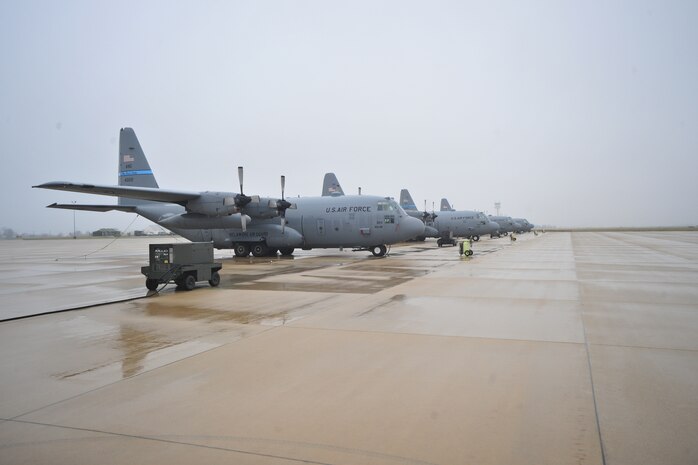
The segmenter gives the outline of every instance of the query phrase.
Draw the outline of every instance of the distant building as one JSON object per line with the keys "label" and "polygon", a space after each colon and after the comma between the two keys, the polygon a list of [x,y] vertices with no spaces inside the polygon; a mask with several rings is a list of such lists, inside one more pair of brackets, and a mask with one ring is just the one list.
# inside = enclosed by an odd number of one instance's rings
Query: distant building
{"label": "distant building", "polygon": [[121,232],[119,230],[111,228],[103,228],[101,229],[93,232],[91,236],[98,237],[119,237],[121,236]]}

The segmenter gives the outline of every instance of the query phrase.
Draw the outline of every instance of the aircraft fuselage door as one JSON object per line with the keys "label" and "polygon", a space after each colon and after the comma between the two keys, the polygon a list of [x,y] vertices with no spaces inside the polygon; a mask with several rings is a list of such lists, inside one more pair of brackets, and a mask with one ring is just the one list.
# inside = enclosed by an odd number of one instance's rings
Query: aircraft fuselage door
{"label": "aircraft fuselage door", "polygon": [[317,219],[317,232],[318,236],[322,236],[321,237],[325,235],[325,220],[323,219]]}

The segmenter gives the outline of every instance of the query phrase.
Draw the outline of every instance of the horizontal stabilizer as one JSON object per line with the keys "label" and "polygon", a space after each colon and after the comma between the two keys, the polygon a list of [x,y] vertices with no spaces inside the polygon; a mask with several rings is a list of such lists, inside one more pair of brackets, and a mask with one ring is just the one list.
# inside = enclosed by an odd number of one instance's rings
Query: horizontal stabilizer
{"label": "horizontal stabilizer", "polygon": [[132,213],[137,211],[135,206],[107,205],[91,205],[69,204],[60,204],[54,203],[46,207],[48,208],[52,208],[72,210],[88,211],[107,212],[112,210]]}
{"label": "horizontal stabilizer", "polygon": [[66,182],[50,182],[32,187],[39,188],[102,195],[121,197],[162,202],[182,204],[190,200],[196,199],[200,197],[200,193],[182,191],[178,191],[144,187],[131,187],[72,183]]}

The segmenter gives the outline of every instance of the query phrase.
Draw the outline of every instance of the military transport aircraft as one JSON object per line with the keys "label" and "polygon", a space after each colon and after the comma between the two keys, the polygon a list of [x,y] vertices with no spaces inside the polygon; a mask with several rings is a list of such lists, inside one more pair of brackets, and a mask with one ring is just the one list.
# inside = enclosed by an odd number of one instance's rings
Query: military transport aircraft
{"label": "military transport aircraft", "polygon": [[[506,235],[510,232],[522,233],[529,232],[533,229],[534,225],[530,223],[524,218],[513,218],[505,216],[495,216],[489,215],[489,220],[496,222],[500,227],[498,231],[492,235],[495,237],[501,237],[502,234]],[[446,198],[441,198],[441,211],[454,211]]]}
{"label": "military transport aircraft", "polygon": [[118,186],[56,182],[51,182],[32,187],[119,197],[118,205],[98,205],[52,204],[47,207],[54,208],[104,212],[113,210],[136,213],[192,241],[212,241],[215,247],[221,249],[232,248],[237,256],[247,256],[250,252],[256,257],[274,254],[291,255],[296,247],[305,249],[351,247],[357,250],[369,250],[376,256],[384,256],[388,245],[404,241],[424,233],[424,223],[411,217],[391,198],[367,195],[332,197],[299,197],[290,202],[284,198],[285,177],[281,175],[281,198],[248,196],[243,193],[243,169],[239,166],[240,193],[222,192],[194,192],[160,189],[133,129],[124,127],[120,132]]}
{"label": "military transport aircraft", "polygon": [[506,236],[510,233],[517,232],[521,226],[510,217],[506,216],[497,216],[489,215],[489,219],[496,222],[499,226],[498,231],[493,236],[500,237],[502,235]]}
{"label": "military transport aircraft", "polygon": [[520,229],[516,232],[521,233],[529,232],[533,229],[534,225],[530,223],[527,219],[523,218],[513,218],[514,222],[520,225]]}
{"label": "military transport aircraft", "polygon": [[472,211],[441,211],[437,214],[433,212],[430,214],[426,212],[426,207],[424,213],[417,210],[414,202],[407,189],[401,189],[400,204],[410,216],[425,218],[425,223],[438,231],[438,237],[437,244],[441,246],[448,243],[455,244],[454,237],[463,237],[478,241],[481,235],[488,234],[493,235],[498,229],[500,225],[488,219],[482,212]]}
{"label": "military transport aircraft", "polygon": [[[335,197],[344,195],[344,192],[335,174],[333,173],[326,173],[324,177],[323,184],[322,196],[331,196]],[[439,235],[436,229],[426,224],[426,217],[417,215],[407,212],[411,216],[420,218],[424,224],[424,230],[419,234],[408,240],[424,241],[428,237],[438,237]]]}

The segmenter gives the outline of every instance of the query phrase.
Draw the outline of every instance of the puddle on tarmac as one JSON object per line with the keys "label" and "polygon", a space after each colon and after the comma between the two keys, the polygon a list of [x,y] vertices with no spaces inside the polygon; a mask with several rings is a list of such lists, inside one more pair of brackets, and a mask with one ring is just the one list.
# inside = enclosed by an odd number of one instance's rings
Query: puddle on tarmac
{"label": "puddle on tarmac", "polygon": [[143,310],[146,315],[156,317],[167,317],[192,320],[204,320],[212,322],[232,322],[242,324],[253,324],[251,323],[274,325],[282,325],[291,321],[288,311],[263,313],[250,311],[228,310],[218,310],[193,306],[174,304],[169,299],[168,303],[163,303],[155,301],[146,303],[143,307]]}
{"label": "puddle on tarmac", "polygon": [[[152,331],[143,331],[128,325],[121,325],[118,332],[108,335],[113,338],[113,348],[121,352],[120,361],[116,362],[112,359],[105,363],[75,372],[67,372],[53,375],[62,380],[93,375],[104,372],[110,371],[114,372],[120,368],[122,378],[130,377],[143,371],[146,358],[152,353],[172,346],[177,344]],[[99,338],[104,340],[104,334]]]}
{"label": "puddle on tarmac", "polygon": [[[232,266],[221,274],[221,288],[267,291],[328,292],[341,293],[371,294],[406,282],[414,278],[431,273],[430,269],[399,266],[373,265],[363,261],[346,265],[342,263],[334,263],[310,264],[311,258],[303,261],[307,266],[292,266],[281,268],[271,266],[268,270],[255,270],[255,273],[245,273],[244,266],[240,268]],[[289,280],[284,280],[284,276],[289,276]]]}

